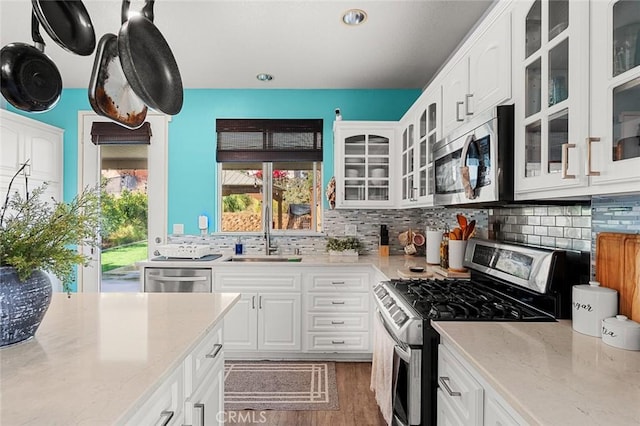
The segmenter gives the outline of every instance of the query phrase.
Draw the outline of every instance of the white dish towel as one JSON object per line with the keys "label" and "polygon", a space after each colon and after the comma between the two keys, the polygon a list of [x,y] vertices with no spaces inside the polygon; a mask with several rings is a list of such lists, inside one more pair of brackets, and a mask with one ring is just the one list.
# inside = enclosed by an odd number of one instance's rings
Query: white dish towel
{"label": "white dish towel", "polygon": [[392,337],[387,332],[378,315],[375,315],[374,321],[373,348],[372,367],[370,389],[374,392],[377,403],[386,422],[390,425],[393,413],[392,402],[395,383],[396,371],[396,366],[394,366],[394,349],[396,344]]}

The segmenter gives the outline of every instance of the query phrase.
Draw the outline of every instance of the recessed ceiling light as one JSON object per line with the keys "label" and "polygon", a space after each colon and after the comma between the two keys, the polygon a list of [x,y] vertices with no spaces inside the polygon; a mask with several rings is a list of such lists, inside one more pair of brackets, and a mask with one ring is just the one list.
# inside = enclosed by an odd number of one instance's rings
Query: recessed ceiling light
{"label": "recessed ceiling light", "polygon": [[273,76],[269,74],[265,73],[261,73],[256,76],[256,78],[259,80],[265,82],[271,81],[273,78]]}
{"label": "recessed ceiling light", "polygon": [[352,26],[356,26],[362,24],[367,18],[367,13],[360,9],[351,9],[346,11],[343,15],[342,20],[345,24]]}

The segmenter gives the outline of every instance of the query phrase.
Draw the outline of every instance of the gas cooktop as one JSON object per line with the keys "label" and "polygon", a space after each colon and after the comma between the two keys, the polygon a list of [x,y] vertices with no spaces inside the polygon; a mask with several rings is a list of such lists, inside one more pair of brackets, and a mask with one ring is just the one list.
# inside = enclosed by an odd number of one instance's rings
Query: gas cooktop
{"label": "gas cooktop", "polygon": [[554,321],[553,317],[518,300],[513,299],[481,284],[466,280],[456,280],[415,279],[411,280],[392,280],[387,283],[387,287],[411,306],[421,317],[436,320],[457,320],[544,321]]}

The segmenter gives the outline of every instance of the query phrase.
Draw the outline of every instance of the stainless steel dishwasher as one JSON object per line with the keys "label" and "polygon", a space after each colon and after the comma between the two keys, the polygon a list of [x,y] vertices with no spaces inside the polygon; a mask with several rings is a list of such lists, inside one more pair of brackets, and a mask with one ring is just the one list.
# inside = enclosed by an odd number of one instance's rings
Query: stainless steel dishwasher
{"label": "stainless steel dishwasher", "polygon": [[161,268],[145,267],[144,286],[144,292],[212,292],[212,272],[210,268]]}

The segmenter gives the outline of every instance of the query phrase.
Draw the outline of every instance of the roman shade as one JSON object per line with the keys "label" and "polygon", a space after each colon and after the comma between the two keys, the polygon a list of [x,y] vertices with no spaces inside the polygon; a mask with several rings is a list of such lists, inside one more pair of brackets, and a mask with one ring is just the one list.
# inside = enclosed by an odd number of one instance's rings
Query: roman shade
{"label": "roman shade", "polygon": [[91,140],[95,145],[118,144],[150,144],[150,139],[152,135],[150,123],[146,122],[140,127],[136,129],[129,129],[112,122],[93,122],[91,130]]}
{"label": "roman shade", "polygon": [[216,119],[217,143],[217,162],[267,162],[322,161],[322,139],[323,119]]}

